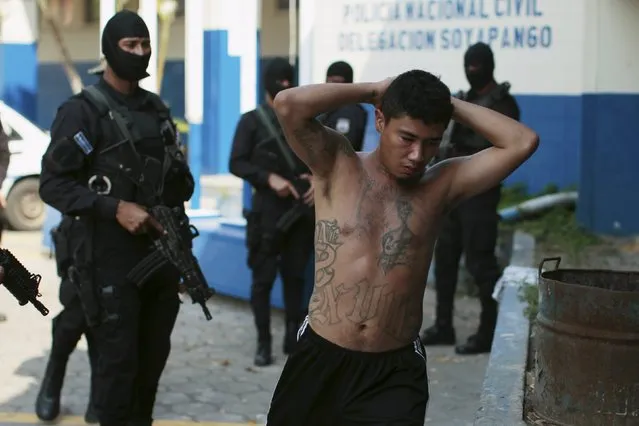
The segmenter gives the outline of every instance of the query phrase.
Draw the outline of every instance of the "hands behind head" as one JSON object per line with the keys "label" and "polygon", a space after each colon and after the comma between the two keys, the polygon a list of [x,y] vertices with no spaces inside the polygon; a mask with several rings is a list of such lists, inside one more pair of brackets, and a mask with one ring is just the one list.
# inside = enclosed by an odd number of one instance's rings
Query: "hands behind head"
{"label": "hands behind head", "polygon": [[386,91],[390,85],[396,77],[394,75],[393,77],[389,77],[385,79],[372,84],[373,88],[372,99],[370,103],[377,108],[381,108],[382,99]]}

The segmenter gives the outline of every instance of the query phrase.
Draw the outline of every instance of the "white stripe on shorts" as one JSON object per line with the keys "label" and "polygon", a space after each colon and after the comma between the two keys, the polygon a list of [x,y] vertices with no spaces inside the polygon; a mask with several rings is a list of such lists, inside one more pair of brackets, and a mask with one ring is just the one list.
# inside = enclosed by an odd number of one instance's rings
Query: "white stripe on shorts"
{"label": "white stripe on shorts", "polygon": [[309,324],[309,318],[307,314],[302,324],[298,330],[297,335],[297,341],[299,341],[301,337],[304,333]]}

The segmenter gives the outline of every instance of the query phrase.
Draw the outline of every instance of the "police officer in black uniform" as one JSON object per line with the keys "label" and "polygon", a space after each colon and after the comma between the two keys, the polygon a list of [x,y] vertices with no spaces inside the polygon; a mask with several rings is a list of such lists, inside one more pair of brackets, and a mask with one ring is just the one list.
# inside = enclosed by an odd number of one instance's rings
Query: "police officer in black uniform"
{"label": "police officer in black uniform", "polygon": [[[456,354],[476,354],[490,351],[497,318],[497,303],[491,298],[495,285],[501,274],[495,254],[499,216],[497,210],[501,192],[501,185],[462,203],[449,213],[442,226],[435,250],[435,273],[437,297],[436,322],[422,334],[423,345],[455,344],[455,334],[453,326],[453,307],[458,275],[460,257],[464,252],[466,266],[478,287],[481,306],[480,324],[477,333],[469,337],[467,342],[456,347]],[[490,108],[518,121],[521,113],[516,101],[509,93],[509,83],[496,83],[493,75],[495,66],[493,52],[487,44],[477,43],[469,48],[465,54],[464,63],[466,75],[471,87],[468,93],[456,95],[466,101]],[[471,155],[491,146],[489,142],[468,128],[454,122],[450,137],[450,143],[443,146],[443,156],[448,158]]]}
{"label": "police officer in black uniform", "polygon": [[[279,268],[282,280],[286,315],[286,330],[283,349],[286,354],[290,353],[296,342],[296,334],[304,315],[302,306],[305,282],[305,272],[313,247],[314,218],[313,213],[313,190],[309,170],[295,155],[286,142],[281,128],[272,108],[272,102],[278,92],[292,85],[294,70],[284,58],[274,58],[264,72],[264,84],[266,91],[266,104],[242,115],[236,128],[229,165],[231,173],[249,182],[254,189],[251,212],[245,212],[247,219],[248,264],[252,271],[251,303],[258,335],[255,365],[264,366],[272,363],[270,319],[270,294]],[[277,224],[286,221],[286,213],[294,214],[287,230]]]}
{"label": "police officer in black uniform", "polygon": [[94,400],[98,418],[102,426],[150,425],[158,383],[170,351],[170,338],[179,308],[178,288],[179,273],[168,266],[154,274],[142,285],[127,278],[128,273],[151,252],[152,238],[165,231],[146,209],[161,204],[184,210],[184,203],[192,196],[194,181],[178,145],[175,128],[168,110],[159,97],[140,88],[138,82],[149,75],[146,71],[151,53],[148,27],[136,13],[124,10],[114,15],[106,25],[102,37],[102,48],[107,64],[102,80],[70,99],[59,108],[51,130],[51,143],[43,157],[40,192],[41,198],[72,221],[68,236],[72,250],[72,264],[68,274],[77,292],[99,353]]}
{"label": "police officer in black uniform", "polygon": [[[325,126],[335,130],[347,137],[351,143],[354,150],[358,152],[362,150],[364,141],[368,114],[362,105],[358,104],[352,104],[339,107],[338,109],[323,114],[317,119]],[[336,61],[327,68],[326,83],[353,83],[353,69],[348,63],[341,61]]]}
{"label": "police officer in black uniform", "polygon": [[[73,222],[70,217],[65,217],[52,231],[52,240],[55,250],[58,275],[61,279],[59,291],[59,299],[64,309],[52,320],[52,342],[49,358],[36,403],[36,414],[41,421],[52,421],[57,418],[60,412],[60,397],[68,360],[82,335],[86,335],[89,359],[91,367],[91,391],[85,417],[85,422],[91,424],[98,422],[93,403],[95,377],[94,373],[97,366],[97,355],[93,336],[86,322],[81,302],[75,289],[68,276],[68,270],[71,260],[68,233]],[[104,62],[88,72],[94,75],[101,75],[104,71]]]}

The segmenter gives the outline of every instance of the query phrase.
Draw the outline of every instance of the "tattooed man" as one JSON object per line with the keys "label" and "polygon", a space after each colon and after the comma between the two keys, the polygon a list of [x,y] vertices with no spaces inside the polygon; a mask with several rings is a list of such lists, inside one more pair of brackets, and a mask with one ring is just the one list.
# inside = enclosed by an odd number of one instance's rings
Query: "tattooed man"
{"label": "tattooed man", "polygon": [[[537,148],[538,136],[529,128],[499,113],[452,98],[449,89],[436,77],[424,71],[414,70],[377,83],[308,85],[281,91],[275,99],[275,109],[291,147],[313,172],[315,189],[316,223],[315,239],[316,263],[315,285],[307,319],[298,332],[298,346],[286,363],[273,397],[267,423],[271,426],[399,425],[404,426],[423,425],[429,395],[425,354],[418,335],[422,322],[422,303],[429,266],[442,215],[458,202],[495,186],[525,161]],[[357,155],[344,136],[320,125],[313,117],[343,105],[364,102],[375,104],[375,125],[381,136],[378,148],[370,154]],[[427,162],[437,153],[442,136],[451,118],[469,127],[489,140],[493,146],[472,156],[455,158],[426,169]]]}

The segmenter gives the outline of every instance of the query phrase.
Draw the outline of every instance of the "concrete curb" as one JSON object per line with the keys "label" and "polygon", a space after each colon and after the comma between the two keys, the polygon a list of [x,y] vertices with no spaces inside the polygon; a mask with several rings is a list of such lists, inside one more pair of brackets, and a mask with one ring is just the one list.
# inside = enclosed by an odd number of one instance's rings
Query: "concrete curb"
{"label": "concrete curb", "polygon": [[[498,319],[491,353],[482,389],[479,408],[474,421],[474,426],[525,426],[524,417],[524,398],[525,376],[528,354],[530,323],[524,315],[525,302],[520,301],[518,295],[519,283],[515,280],[507,281],[502,288]],[[520,269],[529,276],[534,271],[530,269],[534,258],[535,242],[533,237],[517,230],[513,237],[513,249],[509,268]]]}

